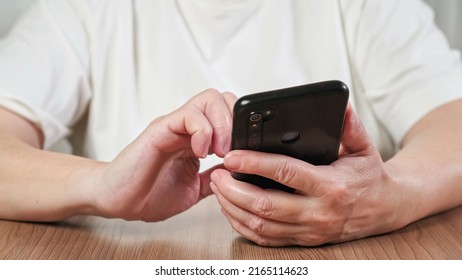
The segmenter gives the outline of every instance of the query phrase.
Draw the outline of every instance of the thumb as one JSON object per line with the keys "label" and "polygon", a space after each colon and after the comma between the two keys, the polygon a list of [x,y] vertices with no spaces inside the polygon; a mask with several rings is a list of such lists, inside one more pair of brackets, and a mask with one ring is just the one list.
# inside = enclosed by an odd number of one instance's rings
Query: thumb
{"label": "thumb", "polygon": [[342,137],[340,155],[359,153],[366,151],[373,146],[372,142],[368,135],[366,130],[362,122],[358,116],[354,111],[350,103],[349,102],[346,112],[345,117],[344,128]]}

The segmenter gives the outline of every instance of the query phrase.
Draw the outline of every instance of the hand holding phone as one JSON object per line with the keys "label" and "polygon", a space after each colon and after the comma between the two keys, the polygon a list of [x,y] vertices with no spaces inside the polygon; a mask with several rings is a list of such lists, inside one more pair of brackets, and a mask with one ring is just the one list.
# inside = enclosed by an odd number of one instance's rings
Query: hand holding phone
{"label": "hand holding phone", "polygon": [[[253,150],[271,153],[282,154],[303,160],[314,165],[328,165],[337,159],[342,133],[345,114],[349,93],[347,86],[341,81],[326,81],[317,83],[253,94],[242,97],[235,103],[234,110],[232,140],[232,150]],[[274,188],[287,191],[293,191],[293,189],[267,178],[252,174],[232,173],[234,178],[265,188]]]}

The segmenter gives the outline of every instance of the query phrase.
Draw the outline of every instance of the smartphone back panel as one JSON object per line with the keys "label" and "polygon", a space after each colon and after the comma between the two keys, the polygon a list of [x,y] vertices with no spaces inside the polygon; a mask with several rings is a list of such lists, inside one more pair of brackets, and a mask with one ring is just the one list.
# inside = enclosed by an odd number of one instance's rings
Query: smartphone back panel
{"label": "smartphone back panel", "polygon": [[[342,132],[345,113],[349,94],[347,86],[339,81],[326,81],[318,83],[247,95],[239,99],[234,106],[234,114],[232,138],[232,149],[254,150],[271,153],[282,154],[297,158],[315,165],[328,165],[337,159]],[[276,188],[290,191],[290,188],[268,179],[251,174],[232,173],[234,178],[254,184],[264,188]]]}

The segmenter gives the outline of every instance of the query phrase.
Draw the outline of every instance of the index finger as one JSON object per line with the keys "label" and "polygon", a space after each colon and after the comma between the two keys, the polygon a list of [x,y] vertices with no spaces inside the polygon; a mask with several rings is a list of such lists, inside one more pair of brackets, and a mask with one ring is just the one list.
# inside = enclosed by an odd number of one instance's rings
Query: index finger
{"label": "index finger", "polygon": [[179,109],[173,113],[175,116],[170,123],[169,127],[174,133],[189,135],[191,136],[191,146],[195,154],[201,157],[205,157],[210,149],[219,156],[223,157],[229,150],[231,138],[232,120],[232,112],[229,107],[231,96],[222,94],[216,90],[212,89],[208,89],[196,95]]}
{"label": "index finger", "polygon": [[208,120],[213,129],[212,140],[212,149],[215,154],[222,157],[229,151],[231,141],[232,119],[232,109],[230,105],[233,101],[233,95],[229,93],[222,94],[214,89],[209,89],[196,96],[198,102],[193,98],[193,104],[199,104],[202,108],[203,113]]}
{"label": "index finger", "polygon": [[235,150],[227,154],[224,159],[224,166],[231,171],[249,174],[255,174],[263,177],[268,178],[287,186],[293,188],[306,194],[316,195],[319,185],[325,184],[328,177],[328,170],[333,168],[329,166],[315,166],[303,161],[283,155],[273,154],[247,150]]}

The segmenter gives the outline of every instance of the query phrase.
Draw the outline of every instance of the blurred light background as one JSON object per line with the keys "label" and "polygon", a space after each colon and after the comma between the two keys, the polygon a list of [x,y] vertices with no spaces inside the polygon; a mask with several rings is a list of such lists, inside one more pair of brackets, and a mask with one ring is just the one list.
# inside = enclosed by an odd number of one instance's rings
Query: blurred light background
{"label": "blurred light background", "polygon": [[31,4],[36,0],[0,0],[0,37],[5,35],[9,29],[14,23],[18,16]]}
{"label": "blurred light background", "polygon": [[[452,47],[462,50],[462,0],[423,0],[426,2],[434,9],[436,16],[436,21],[438,25],[445,33]],[[0,0],[0,37],[4,35],[24,9],[37,0]]]}

